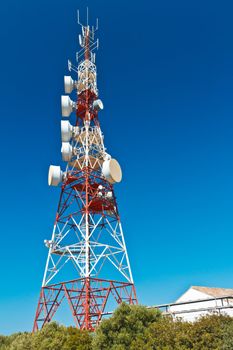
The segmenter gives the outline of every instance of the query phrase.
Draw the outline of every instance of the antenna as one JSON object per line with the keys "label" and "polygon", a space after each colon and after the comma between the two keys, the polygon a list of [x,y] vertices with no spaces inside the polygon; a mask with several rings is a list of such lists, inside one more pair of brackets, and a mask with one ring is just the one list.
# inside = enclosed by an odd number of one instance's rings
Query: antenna
{"label": "antenna", "polygon": [[[68,69],[71,73],[72,70],[77,73],[78,73],[78,68],[72,64],[70,60],[68,60]],[[76,53],[76,60],[78,58],[77,54],[79,53]]]}
{"label": "antenna", "polygon": [[[81,47],[81,48],[76,54],[76,62],[81,62],[89,57],[91,58],[93,63],[95,62],[94,50],[98,50],[99,46],[99,41],[95,39],[95,33],[98,29],[98,17],[96,20],[96,25],[94,26],[89,26],[89,9],[87,6],[86,11],[86,25],[83,24],[80,20],[80,13],[78,9],[77,12],[77,23],[81,26],[82,34],[79,34],[78,40]],[[77,68],[70,65],[70,69],[77,70]]]}
{"label": "antenna", "polygon": [[84,46],[83,40],[81,34],[79,34],[79,43],[81,47],[85,47]]}
{"label": "antenna", "polygon": [[72,64],[70,60],[68,60],[68,70],[71,71]]}
{"label": "antenna", "polygon": [[80,21],[80,17],[79,8],[77,11],[77,22],[79,25],[83,27],[83,25]]}
{"label": "antenna", "polygon": [[[85,26],[86,27],[88,27],[89,23],[89,9],[87,6],[86,17],[86,26],[80,21],[80,12],[78,8],[77,13],[77,23],[82,27],[82,31],[83,31]],[[96,32],[99,28],[99,21],[97,17],[96,19],[96,23],[95,28],[93,25],[91,31],[92,33]],[[83,34],[84,36],[84,31]]]}

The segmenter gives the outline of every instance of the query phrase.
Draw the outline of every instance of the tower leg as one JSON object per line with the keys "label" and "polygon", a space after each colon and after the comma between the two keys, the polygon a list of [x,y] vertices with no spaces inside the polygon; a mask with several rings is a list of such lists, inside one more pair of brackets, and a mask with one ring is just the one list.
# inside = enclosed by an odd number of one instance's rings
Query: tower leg
{"label": "tower leg", "polygon": [[76,280],[65,282],[44,287],[42,287],[36,313],[33,330],[34,332],[41,328],[52,320],[57,310],[64,298],[66,298],[69,304],[74,320],[76,327],[80,329],[85,329],[93,331],[100,322],[103,317],[112,313],[110,312],[106,312],[106,306],[110,298],[117,304],[124,302],[131,304],[137,304],[137,299],[134,285],[130,283],[113,281],[94,278],[82,278]]}

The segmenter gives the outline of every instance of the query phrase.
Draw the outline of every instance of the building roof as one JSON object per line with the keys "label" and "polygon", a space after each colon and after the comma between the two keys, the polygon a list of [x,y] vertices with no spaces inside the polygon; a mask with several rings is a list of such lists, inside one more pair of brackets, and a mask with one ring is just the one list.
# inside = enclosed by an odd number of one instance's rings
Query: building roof
{"label": "building roof", "polygon": [[192,286],[191,288],[201,292],[209,295],[213,297],[224,297],[229,296],[233,297],[233,289],[221,288],[216,288],[200,286]]}

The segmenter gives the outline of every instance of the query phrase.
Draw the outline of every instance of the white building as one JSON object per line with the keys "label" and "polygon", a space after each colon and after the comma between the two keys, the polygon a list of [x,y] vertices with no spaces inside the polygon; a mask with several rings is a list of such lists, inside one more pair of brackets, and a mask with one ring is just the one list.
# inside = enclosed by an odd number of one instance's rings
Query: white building
{"label": "white building", "polygon": [[184,294],[179,297],[175,303],[161,306],[160,307],[163,311],[173,315],[174,317],[181,318],[186,321],[194,321],[200,316],[212,313],[218,313],[225,314],[229,315],[233,317],[233,289],[215,288],[196,286],[191,286]]}

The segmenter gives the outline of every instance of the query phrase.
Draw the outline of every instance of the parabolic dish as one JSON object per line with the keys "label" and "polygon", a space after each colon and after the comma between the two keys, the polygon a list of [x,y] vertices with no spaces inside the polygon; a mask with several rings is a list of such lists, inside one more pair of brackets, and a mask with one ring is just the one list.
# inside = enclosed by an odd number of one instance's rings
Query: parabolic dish
{"label": "parabolic dish", "polygon": [[72,112],[74,108],[74,104],[75,105],[73,101],[71,100],[69,96],[62,95],[61,98],[62,115],[64,117],[69,117]]}
{"label": "parabolic dish", "polygon": [[65,93],[69,94],[70,93],[71,93],[74,87],[74,82],[72,78],[70,77],[72,76],[64,76],[64,83]]}
{"label": "parabolic dish", "polygon": [[73,151],[73,149],[70,143],[68,142],[62,142],[61,152],[62,154],[62,159],[65,161],[70,161],[72,157]]}
{"label": "parabolic dish", "polygon": [[121,168],[118,162],[114,159],[109,159],[111,160],[105,160],[103,163],[102,168],[102,172],[106,179],[111,183],[120,182],[122,179],[122,173]]}
{"label": "parabolic dish", "polygon": [[62,180],[63,172],[61,170],[60,166],[58,166],[50,165],[49,169],[48,178],[48,185],[51,186],[57,186]]}
{"label": "parabolic dish", "polygon": [[68,122],[70,121],[66,121],[62,120],[61,123],[61,134],[62,142],[69,142],[72,136],[72,125]]}
{"label": "parabolic dish", "polygon": [[103,110],[104,106],[103,107],[103,102],[99,99],[98,99],[94,101],[93,104],[93,108],[98,111],[101,110]]}

